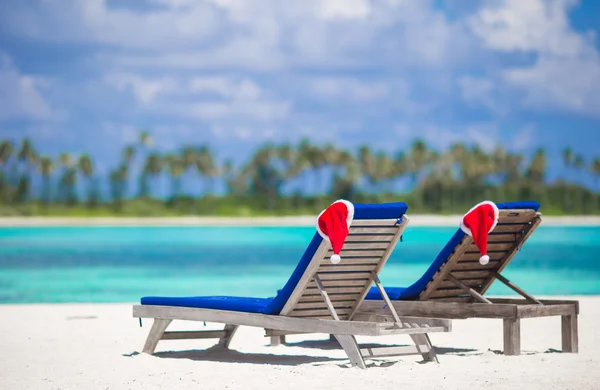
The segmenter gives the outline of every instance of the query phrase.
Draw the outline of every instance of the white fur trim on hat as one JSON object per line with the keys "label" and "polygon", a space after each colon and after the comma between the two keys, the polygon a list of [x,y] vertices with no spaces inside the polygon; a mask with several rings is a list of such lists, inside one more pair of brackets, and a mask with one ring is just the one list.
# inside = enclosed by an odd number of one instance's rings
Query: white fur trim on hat
{"label": "white fur trim on hat", "polygon": [[[332,203],[330,206],[336,203],[340,202],[346,205],[348,212],[347,220],[346,220],[348,228],[349,228],[353,220],[354,214],[354,205],[350,202],[346,200],[340,199]],[[320,228],[318,223],[319,219],[323,213],[327,210],[327,208],[322,211],[319,214],[317,218],[316,228],[318,233],[319,233],[324,240],[329,241],[330,241],[328,236],[322,232]]]}
{"label": "white fur trim on hat", "polygon": [[[494,202],[490,201],[484,201],[480,203],[471,208],[465,215],[466,216],[480,206],[488,204],[491,205],[494,211],[495,217],[494,222],[490,228],[488,232],[489,233],[494,230],[499,220],[499,210],[497,206]],[[472,236],[472,234],[471,229],[464,224],[464,215],[461,219],[460,226],[461,230],[467,234],[467,235]]]}

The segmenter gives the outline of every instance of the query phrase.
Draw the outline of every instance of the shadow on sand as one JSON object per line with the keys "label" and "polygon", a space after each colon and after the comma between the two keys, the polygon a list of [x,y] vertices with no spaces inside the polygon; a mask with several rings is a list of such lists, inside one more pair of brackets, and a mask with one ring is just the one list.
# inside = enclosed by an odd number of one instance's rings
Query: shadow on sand
{"label": "shadow on sand", "polygon": [[[234,350],[215,346],[209,349],[201,350],[167,351],[154,353],[154,357],[169,359],[187,359],[195,361],[206,361],[230,363],[264,364],[286,366],[292,366],[304,364],[320,365],[333,363],[342,368],[351,368],[347,358],[337,358],[326,356],[320,356],[300,355],[241,352]],[[336,340],[309,340],[293,343],[287,343],[286,346],[306,348],[308,354],[310,349],[325,350],[337,350],[342,349]],[[482,352],[471,349],[448,348],[436,348],[437,355],[451,355],[466,356]],[[393,360],[377,360],[367,359],[367,367],[389,367],[401,362],[403,357],[391,358]],[[361,348],[370,348],[387,346],[382,344],[361,344]],[[127,357],[133,357],[141,354],[137,352],[121,355]],[[426,361],[418,361],[419,364],[429,363]]]}

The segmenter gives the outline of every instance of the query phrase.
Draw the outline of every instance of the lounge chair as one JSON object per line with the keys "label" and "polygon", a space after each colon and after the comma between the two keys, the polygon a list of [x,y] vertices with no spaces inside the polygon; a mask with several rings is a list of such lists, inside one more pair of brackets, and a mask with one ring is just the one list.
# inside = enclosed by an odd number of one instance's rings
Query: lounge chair
{"label": "lounge chair", "polygon": [[[490,259],[489,264],[483,265],[478,261],[480,254],[471,237],[459,229],[450,240],[421,278],[409,287],[389,287],[385,289],[397,312],[403,315],[456,319],[471,318],[502,318],[504,326],[504,355],[520,355],[520,320],[524,318],[554,316],[562,316],[562,352],[578,352],[578,332],[577,317],[579,313],[578,301],[548,300],[538,300],[500,274],[541,222],[540,205],[534,202],[497,203],[500,212],[498,224],[488,237],[488,252]],[[525,299],[501,299],[483,297],[486,292],[496,279],[523,297]],[[378,291],[371,289],[361,306],[360,311],[378,313],[383,312],[385,303]]]}
{"label": "lounge chair", "polygon": [[[332,264],[329,260],[332,253],[329,242],[323,240],[319,234],[315,235],[288,281],[274,298],[222,297],[143,297],[140,304],[133,307],[133,316],[140,318],[153,318],[154,322],[142,352],[153,354],[159,340],[182,339],[219,338],[218,345],[227,348],[239,326],[251,326],[264,328],[272,332],[323,333],[333,335],[345,351],[353,366],[366,368],[364,357],[375,357],[419,354],[426,360],[437,360],[427,333],[451,331],[451,321],[443,319],[400,318],[391,304],[388,311],[375,315],[363,315],[357,310],[373,283],[379,288],[384,299],[389,301],[377,276],[404,230],[408,221],[405,214],[407,207],[403,202],[377,205],[355,205],[353,222],[350,227],[350,234],[342,252],[344,259],[340,264]],[[355,336],[376,336],[408,333],[416,345],[399,347],[359,348]],[[223,331],[165,331],[173,320],[207,321],[225,324]]]}

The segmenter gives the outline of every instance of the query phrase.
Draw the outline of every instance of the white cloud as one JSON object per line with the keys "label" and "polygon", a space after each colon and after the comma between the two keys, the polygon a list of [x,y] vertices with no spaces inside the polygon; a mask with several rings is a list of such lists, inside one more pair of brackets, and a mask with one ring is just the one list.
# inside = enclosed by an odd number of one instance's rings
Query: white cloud
{"label": "white cloud", "polygon": [[[110,0],[40,0],[1,7],[0,22],[12,36],[30,38],[39,44],[58,45],[76,43],[86,49],[85,62],[73,65],[88,77],[82,83],[66,74],[62,85],[72,100],[54,98],[70,108],[94,106],[99,116],[110,111],[110,120],[117,123],[158,118],[210,130],[205,132],[251,141],[277,127],[296,135],[304,131],[322,139],[351,133],[357,137],[374,128],[389,129],[398,119],[410,124],[407,131],[426,138],[439,149],[466,138],[488,146],[499,137],[495,125],[514,114],[562,111],[577,115],[600,115],[600,59],[592,34],[574,31],[567,14],[575,2],[570,0],[512,0],[479,2],[467,12],[445,12],[437,2],[417,0],[312,0],[296,1],[266,0],[153,0],[141,6],[125,8]],[[42,98],[40,79],[30,80],[16,70],[16,85],[34,96],[26,99],[30,116],[44,117],[51,110]],[[482,123],[458,125],[459,118],[467,107]],[[82,86],[94,84],[102,84],[100,89]],[[0,113],[14,102],[0,107]]]}
{"label": "white cloud", "polygon": [[[535,56],[531,64],[505,67],[495,73],[497,83],[503,84],[512,89],[513,94],[504,96],[511,101],[513,107],[543,111],[556,110],[583,115],[600,116],[600,55],[594,43],[595,34],[581,34],[574,30],[568,18],[568,11],[579,2],[571,0],[532,0],[528,1],[514,0],[504,0],[482,9],[469,21],[475,34],[481,38],[487,48],[502,52],[525,52]],[[463,84],[463,97],[466,89],[471,89],[471,97],[484,102],[491,98],[487,90],[472,91],[476,84]]]}
{"label": "white cloud", "polygon": [[14,64],[9,56],[0,51],[0,119],[26,118],[35,119],[53,119],[53,111],[43,96],[41,90],[47,85],[47,81],[34,76],[23,74]]}
{"label": "white cloud", "polygon": [[327,20],[330,19],[364,19],[371,13],[371,2],[367,0],[329,0],[321,2],[317,7],[318,9],[317,13],[320,17]]}
{"label": "white cloud", "polygon": [[504,78],[507,83],[523,93],[521,101],[525,107],[541,111],[546,111],[550,108],[589,116],[600,117],[600,56],[594,56],[588,59],[576,58],[569,59],[551,58],[542,56],[534,66],[523,68],[515,68],[504,72]]}
{"label": "white cloud", "polygon": [[576,55],[581,52],[585,43],[585,37],[573,31],[570,25],[567,12],[570,8],[577,4],[577,1],[569,0],[505,0],[491,3],[493,5],[481,9],[470,21],[473,31],[492,49],[503,51],[521,51],[552,54],[564,56]]}
{"label": "white cloud", "polygon": [[173,79],[167,78],[162,78],[156,79],[146,78],[133,74],[111,74],[105,77],[105,82],[109,85],[115,88],[118,92],[128,91],[132,92],[138,102],[145,105],[151,103],[160,94],[171,93],[177,90],[177,84]]}
{"label": "white cloud", "polygon": [[319,97],[330,99],[343,100],[359,102],[366,102],[379,100],[388,96],[390,83],[384,83],[379,81],[369,82],[365,82],[352,78],[330,77],[317,77],[310,80],[310,87],[315,94]]}
{"label": "white cloud", "polygon": [[219,120],[235,121],[240,120],[253,120],[265,122],[281,120],[289,115],[293,103],[284,99],[271,98],[256,82],[248,78],[241,78],[220,76],[216,77],[205,76],[145,78],[130,74],[115,74],[106,77],[105,82],[120,92],[131,91],[140,108],[147,112],[164,114],[183,118],[212,121]]}

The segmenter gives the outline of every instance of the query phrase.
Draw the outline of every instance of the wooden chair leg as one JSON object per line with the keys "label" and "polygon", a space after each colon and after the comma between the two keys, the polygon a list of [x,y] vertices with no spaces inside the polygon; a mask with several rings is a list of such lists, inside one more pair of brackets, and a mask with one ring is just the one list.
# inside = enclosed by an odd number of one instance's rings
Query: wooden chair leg
{"label": "wooden chair leg", "polygon": [[154,321],[150,331],[143,348],[143,352],[149,354],[153,354],[156,348],[158,343],[162,338],[165,331],[172,321],[173,320],[167,319],[154,319]]}
{"label": "wooden chair leg", "polygon": [[270,342],[269,346],[276,346],[283,345],[286,343],[285,339],[285,335],[280,335],[282,336],[270,336]]}
{"label": "wooden chair leg", "polygon": [[425,361],[434,361],[437,363],[439,363],[435,350],[432,345],[429,337],[426,333],[424,334],[414,334],[410,335],[411,338],[415,344],[415,345]]}
{"label": "wooden chair leg", "polygon": [[562,352],[574,353],[578,353],[578,318],[577,314],[572,314],[570,315],[565,315],[561,316],[562,343]]}
{"label": "wooden chair leg", "polygon": [[342,347],[346,353],[353,367],[354,366],[362,369],[366,369],[366,365],[355,338],[349,335],[334,335],[334,336]]}
{"label": "wooden chair leg", "polygon": [[226,331],[226,336],[223,337],[219,339],[219,341],[217,345],[220,347],[229,348],[230,343],[239,326],[236,325],[226,324],[224,328],[225,333]]}
{"label": "wooden chair leg", "polygon": [[503,322],[504,354],[508,356],[513,356],[520,355],[520,319],[512,319],[504,318]]}

